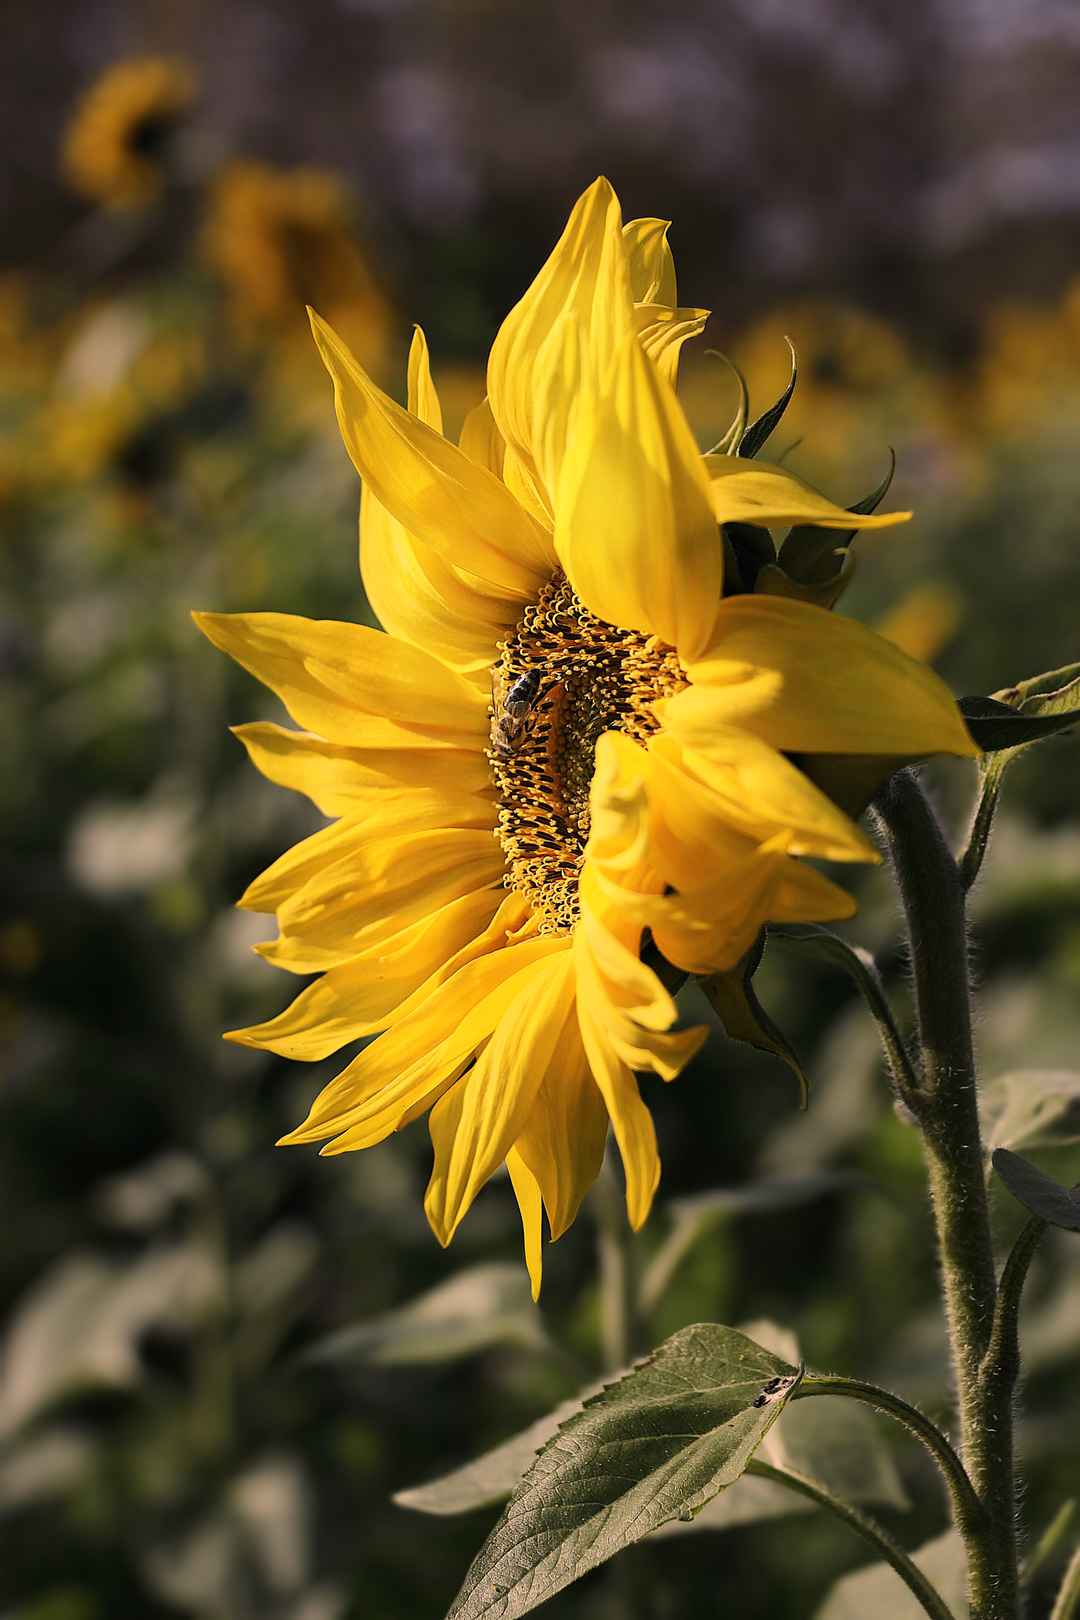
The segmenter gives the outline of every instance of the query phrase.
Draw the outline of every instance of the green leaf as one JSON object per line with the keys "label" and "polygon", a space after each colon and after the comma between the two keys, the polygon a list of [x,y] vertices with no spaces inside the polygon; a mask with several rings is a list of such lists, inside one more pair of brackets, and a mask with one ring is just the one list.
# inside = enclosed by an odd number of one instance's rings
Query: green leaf
{"label": "green leaf", "polygon": [[539,1349],[548,1343],[532,1300],[527,1275],[519,1265],[489,1264],[467,1269],[399,1309],[341,1329],[305,1349],[302,1359],[311,1364],[376,1363],[386,1365],[439,1363],[471,1355],[499,1344],[522,1344]]}
{"label": "green leaf", "polygon": [[562,1426],[540,1454],[471,1567],[447,1620],[516,1620],[618,1552],[676,1517],[690,1519],[720,1492],[738,1479],[800,1381],[802,1371],[769,1353],[733,1329],[705,1323],[680,1331],[634,1370],[596,1396]]}
{"label": "green leaf", "polygon": [[1014,1071],[996,1078],[985,1089],[982,1104],[984,1134],[987,1150],[1069,1144],[1080,1141],[1080,1072],[1051,1071]]}
{"label": "green leaf", "polygon": [[[870,1411],[852,1402],[822,1398],[789,1404],[763,1443],[761,1456],[775,1465],[809,1474],[833,1492],[856,1502],[876,1502],[903,1509],[909,1505],[891,1454]],[[393,1501],[404,1508],[438,1516],[453,1516],[489,1506],[509,1498],[539,1452],[557,1429],[605,1386],[599,1381],[485,1454],[432,1481],[397,1492]],[[813,1503],[775,1483],[746,1476],[714,1499],[691,1521],[674,1519],[659,1530],[662,1535],[731,1528],[746,1523],[813,1510]],[[791,1336],[768,1321],[755,1321],[739,1328],[748,1338],[793,1365],[799,1358],[798,1348]],[[807,1183],[842,1179],[823,1176],[802,1178]]]}
{"label": "green leaf", "polygon": [[793,395],[797,380],[797,358],[794,346],[789,338],[785,338],[791,354],[791,372],[789,381],[785,389],[772,406],[760,415],[743,433],[737,452],[740,458],[752,458],[764,445],[782,418]]}
{"label": "green leaf", "polygon": [[796,1052],[759,1002],[753,987],[752,980],[764,953],[766,936],[763,930],[757,941],[738,966],[730,972],[713,974],[700,980],[700,986],[716,1012],[728,1036],[779,1057],[794,1074],[799,1084],[801,1107],[806,1108],[809,1094],[809,1082]]}
{"label": "green leaf", "polygon": [[[1066,730],[1080,721],[1080,706],[1057,714],[1049,713],[1044,715],[1019,713],[989,697],[966,697],[959,700],[960,710],[975,741],[984,752],[995,752],[1019,748]],[[1079,691],[1072,696],[1080,699]]]}
{"label": "green leaf", "polygon": [[1015,1199],[1030,1212],[1048,1223],[1064,1230],[1080,1232],[1080,1190],[1066,1188],[1039,1170],[1026,1159],[1004,1148],[998,1148],[992,1155],[993,1167]]}
{"label": "green leaf", "polygon": [[437,1516],[452,1516],[505,1501],[513,1492],[541,1449],[565,1421],[580,1411],[586,1401],[602,1391],[605,1381],[597,1381],[500,1445],[450,1472],[421,1485],[404,1489],[394,1494],[393,1501],[401,1507]]}
{"label": "green leaf", "polygon": [[[903,1585],[890,1565],[881,1562],[856,1571],[837,1582],[813,1620],[867,1620],[867,1615],[879,1620],[925,1620],[925,1611],[907,1587]],[[936,1588],[957,1620],[963,1620],[969,1613],[966,1589],[966,1563],[963,1543],[957,1531],[951,1529],[943,1535],[924,1545],[913,1554],[914,1561]]]}

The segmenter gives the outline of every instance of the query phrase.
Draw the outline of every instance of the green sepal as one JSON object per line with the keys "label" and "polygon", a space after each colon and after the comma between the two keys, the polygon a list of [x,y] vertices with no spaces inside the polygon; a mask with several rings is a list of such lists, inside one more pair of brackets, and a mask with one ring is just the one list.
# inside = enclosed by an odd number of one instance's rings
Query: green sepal
{"label": "green sepal", "polygon": [[744,375],[736,364],[723,351],[709,350],[708,355],[720,359],[731,371],[736,381],[739,392],[739,402],[733,419],[725,433],[707,454],[735,455],[746,429],[749,407],[749,390]]}
{"label": "green sepal", "polygon": [[790,756],[793,763],[840,808],[853,819],[858,819],[872,802],[887,780],[899,770],[915,763],[920,756],[842,755],[816,754]]}
{"label": "green sepal", "polygon": [[771,568],[775,569],[777,553],[771,534],[765,527],[744,523],[729,523],[722,526],[726,564],[730,560],[734,562],[738,578],[732,583],[725,572],[725,595],[753,592],[761,588],[759,581],[762,573]]}
{"label": "green sepal", "polygon": [[771,594],[806,602],[830,610],[850,583],[855,570],[856,558],[850,550],[838,550],[839,565],[829,579],[820,583],[801,582],[791,577],[780,565],[768,564],[761,568],[757,575],[754,587],[756,593]]}
{"label": "green sepal", "polygon": [[793,1073],[800,1087],[800,1106],[805,1109],[808,1105],[809,1083],[800,1059],[789,1041],[773,1022],[757,998],[752,981],[764,953],[766,937],[764,929],[755,944],[734,970],[707,976],[698,982],[716,1012],[728,1037],[779,1057]]}
{"label": "green sepal", "polygon": [[779,398],[745,430],[739,443],[737,454],[742,458],[753,458],[764,445],[782,418],[793,395],[797,379],[797,358],[794,346],[789,338],[785,338],[791,354],[791,373],[789,382]]}
{"label": "green sepal", "polygon": [[1080,1186],[1068,1188],[1049,1177],[1023,1157],[1000,1147],[992,1155],[993,1168],[1016,1200],[1032,1214],[1049,1224],[1064,1230],[1080,1232]]}
{"label": "green sepal", "polygon": [[[756,590],[805,601],[830,609],[850,583],[854,573],[855,559],[850,548],[859,530],[837,531],[809,525],[797,525],[790,530],[781,543],[777,558],[778,568],[763,568],[758,576]],[[847,509],[854,515],[869,515],[875,511],[890,487],[896,467],[895,453],[890,451],[890,469],[875,489]]]}
{"label": "green sepal", "polygon": [[[836,552],[846,550],[859,532],[856,528],[846,532],[825,529],[811,525],[799,525],[792,528],[781,543],[779,554],[780,565],[792,578],[804,583],[821,583],[827,581],[836,570]],[[890,467],[881,482],[867,495],[846,509],[854,515],[870,515],[875,511],[891,487],[896,467],[896,453],[890,449]]]}

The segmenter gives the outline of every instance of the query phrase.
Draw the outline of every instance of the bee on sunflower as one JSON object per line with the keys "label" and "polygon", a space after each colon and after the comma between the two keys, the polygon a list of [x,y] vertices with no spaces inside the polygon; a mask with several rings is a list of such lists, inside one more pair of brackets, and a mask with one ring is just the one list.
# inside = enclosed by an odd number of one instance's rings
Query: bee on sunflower
{"label": "bee on sunflower", "polygon": [[143,208],[157,200],[166,186],[171,142],[191,111],[198,90],[194,71],[182,60],[148,57],[119,62],[102,74],[79,102],[66,131],[63,148],[63,168],[68,181],[80,195],[111,210],[128,211]]}
{"label": "bee on sunflower", "polygon": [[679,353],[708,312],[679,307],[666,221],[623,221],[613,188],[600,178],[580,198],[552,255],[498,332],[488,360],[488,396],[466,418],[458,445],[446,440],[422,332],[409,353],[407,410],[378,390],[324,320],[311,316],[347,450],[362,480],[360,562],[366,593],[385,630],[267,613],[195,616],[208,638],[274,690],[302,731],[262,722],[237,728],[253,761],[272,781],[307,794],[332,821],[256,877],[239,904],[277,913],[278,939],[257,948],[273,964],[317,977],[279,1017],[230,1034],[232,1041],[311,1061],[377,1033],[322,1092],[286,1143],[325,1142],[324,1154],[369,1147],[428,1112],[435,1159],[425,1211],[445,1246],[486,1180],[505,1162],[520,1208],[534,1294],[540,1291],[542,1216],[555,1239],[568,1228],[599,1169],[610,1128],[623,1157],[629,1222],[644,1223],[661,1174],[656,1136],[641,1078],[674,1079],[704,1042],[704,1028],[677,1029],[677,1007],[653,962],[693,974],[733,971],[769,921],[829,920],[852,914],[850,895],[801,858],[872,862],[877,854],[852,820],[794,763],[828,755],[903,758],[976,752],[953,699],[938,677],[868,629],[789,594],[724,594],[732,533],[788,522],[849,531],[903,520],[841,510],[784,470],[733,454],[701,455],[675,393]]}

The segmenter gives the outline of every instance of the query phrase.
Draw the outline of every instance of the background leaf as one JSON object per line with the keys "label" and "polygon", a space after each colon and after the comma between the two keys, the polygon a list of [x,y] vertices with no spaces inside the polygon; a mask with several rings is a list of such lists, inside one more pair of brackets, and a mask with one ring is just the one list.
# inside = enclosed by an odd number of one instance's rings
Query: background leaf
{"label": "background leaf", "polygon": [[[846,1576],[837,1583],[815,1615],[814,1620],[867,1620],[868,1615],[877,1620],[925,1620],[925,1610],[888,1564],[873,1564]],[[914,1561],[939,1591],[957,1620],[964,1620],[969,1611],[966,1593],[966,1569],[963,1545],[958,1533],[951,1530],[926,1544],[913,1554]]]}
{"label": "background leaf", "polygon": [[342,1329],[316,1342],[304,1352],[303,1361],[316,1364],[343,1363],[413,1364],[448,1361],[479,1352],[497,1344],[514,1343],[539,1348],[547,1343],[541,1320],[532,1301],[528,1277],[521,1266],[501,1263],[473,1267],[456,1275],[403,1307]]}
{"label": "background leaf", "polygon": [[1062,1186],[1021,1156],[1000,1147],[993,1153],[992,1162],[995,1170],[1014,1197],[1033,1214],[1045,1221],[1064,1230],[1080,1232],[1080,1191]]}

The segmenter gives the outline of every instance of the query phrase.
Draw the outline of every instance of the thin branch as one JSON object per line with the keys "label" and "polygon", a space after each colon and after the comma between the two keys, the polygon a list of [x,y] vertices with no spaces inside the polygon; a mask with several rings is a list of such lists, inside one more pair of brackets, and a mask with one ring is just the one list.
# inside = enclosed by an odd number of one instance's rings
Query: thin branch
{"label": "thin branch", "polygon": [[985,1523],[986,1515],[960,1459],[949,1440],[928,1417],[894,1393],[861,1380],[825,1375],[812,1375],[805,1378],[796,1393],[795,1399],[816,1395],[837,1395],[861,1401],[893,1418],[909,1430],[924,1446],[941,1472],[949,1491],[958,1528],[973,1527]]}
{"label": "thin branch", "polygon": [[1007,1393],[1011,1394],[1019,1373],[1019,1349],[1018,1328],[1020,1301],[1028,1270],[1036,1249],[1047,1228],[1047,1222],[1034,1214],[1021,1229],[1003,1270],[998,1287],[991,1337],[981,1368],[982,1378],[1002,1380]]}
{"label": "thin branch", "polygon": [[748,1466],[747,1473],[781,1484],[807,1497],[830,1511],[862,1536],[886,1562],[890,1564],[932,1620],[956,1620],[940,1594],[906,1551],[875,1521],[849,1503],[835,1496],[818,1483],[806,1477],[753,1459]]}
{"label": "thin branch", "polygon": [[897,1024],[880,975],[872,954],[863,948],[851,944],[826,927],[814,924],[770,925],[769,938],[811,946],[846,972],[862,995],[877,1024],[891,1079],[900,1098],[913,1112],[917,1112],[920,1100],[919,1080],[903,1037]]}

